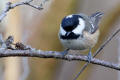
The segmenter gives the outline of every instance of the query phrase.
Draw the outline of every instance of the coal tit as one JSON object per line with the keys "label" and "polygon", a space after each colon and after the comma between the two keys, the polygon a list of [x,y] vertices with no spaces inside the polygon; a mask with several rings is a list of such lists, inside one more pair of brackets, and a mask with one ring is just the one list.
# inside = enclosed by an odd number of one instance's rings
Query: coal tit
{"label": "coal tit", "polygon": [[64,17],[60,25],[59,36],[60,41],[65,48],[75,50],[84,50],[89,49],[88,58],[89,62],[91,60],[92,56],[91,52],[91,48],[94,47],[95,44],[97,43],[99,35],[99,29],[98,25],[101,18],[103,14],[102,12],[98,12],[94,13],[90,16],[88,16],[82,13],[78,14],[72,14]]}

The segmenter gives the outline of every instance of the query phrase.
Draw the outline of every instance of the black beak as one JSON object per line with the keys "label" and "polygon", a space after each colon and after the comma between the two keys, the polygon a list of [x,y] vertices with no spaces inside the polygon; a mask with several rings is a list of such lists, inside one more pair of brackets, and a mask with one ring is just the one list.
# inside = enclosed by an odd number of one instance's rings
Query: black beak
{"label": "black beak", "polygon": [[68,36],[72,33],[70,32],[68,32],[64,35],[67,36]]}

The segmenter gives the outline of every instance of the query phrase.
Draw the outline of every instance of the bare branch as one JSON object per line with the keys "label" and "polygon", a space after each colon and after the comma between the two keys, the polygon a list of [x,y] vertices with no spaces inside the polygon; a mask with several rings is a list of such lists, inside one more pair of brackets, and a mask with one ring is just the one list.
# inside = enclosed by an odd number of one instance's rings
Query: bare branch
{"label": "bare branch", "polygon": [[40,2],[42,3],[38,6],[32,4],[30,3],[34,0],[23,0],[25,1],[15,2],[17,3],[12,3],[10,2],[6,3],[6,6],[0,15],[0,23],[7,14],[7,12],[10,12],[8,11],[18,6],[25,5],[27,5],[39,10],[42,10],[43,8],[43,6],[47,0],[43,0],[43,2]]}
{"label": "bare branch", "polygon": [[[69,54],[65,56],[62,55],[61,52],[52,51],[48,51],[36,50],[0,50],[0,55],[1,59],[3,57],[15,57],[13,56],[22,57],[31,57],[46,58],[53,58],[65,60],[72,61],[74,60],[79,61],[83,61],[88,62],[88,60],[87,56],[75,55],[71,55]],[[102,60],[98,60],[100,59],[93,58],[90,63],[99,65],[110,68],[117,70],[120,70],[120,66],[117,64],[112,63]]]}
{"label": "bare branch", "polygon": [[[100,50],[101,52],[103,48],[114,38],[116,34],[120,32],[120,29],[117,29],[115,33],[106,40],[99,48],[94,54],[93,57],[97,56],[100,52]],[[77,74],[73,80],[76,80],[79,76],[85,69],[88,65],[89,63],[88,62],[85,64],[84,65],[81,69],[79,73]]]}
{"label": "bare branch", "polygon": [[[16,56],[21,57],[32,57],[47,58],[53,58],[66,60],[71,61],[75,60],[78,61],[84,61],[88,62],[88,57],[86,56],[82,56],[77,54],[71,55],[69,54],[65,56],[63,56],[62,52],[53,51],[49,51],[35,50],[37,49],[30,47],[32,46],[24,45],[24,44],[19,42],[15,43],[13,43],[14,40],[12,36],[10,36],[4,41],[2,37],[2,34],[0,37],[0,42],[1,46],[0,51],[0,57],[12,57]],[[111,63],[106,61],[93,58],[90,62],[90,63],[99,65],[107,67],[118,70],[120,70],[120,66],[116,64]],[[7,47],[2,46],[3,44]]]}

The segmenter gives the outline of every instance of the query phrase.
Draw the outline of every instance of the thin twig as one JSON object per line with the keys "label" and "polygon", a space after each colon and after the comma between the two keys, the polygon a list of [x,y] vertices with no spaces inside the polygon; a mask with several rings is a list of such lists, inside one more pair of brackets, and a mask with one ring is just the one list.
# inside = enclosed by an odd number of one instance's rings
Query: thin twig
{"label": "thin twig", "polygon": [[[112,37],[116,37],[115,36],[119,31],[120,33],[120,29],[118,29],[115,33],[104,42],[100,47],[94,54],[93,57],[98,56],[96,55],[100,53],[100,51],[102,51],[102,49],[114,38]],[[79,73],[77,74],[73,80],[76,80],[84,70],[85,70],[89,63],[88,62],[85,64],[84,65],[81,69]]]}
{"label": "thin twig", "polygon": [[7,14],[7,12],[10,12],[8,11],[18,6],[25,5],[27,5],[39,10],[42,10],[43,8],[43,6],[47,0],[43,0],[43,2],[40,2],[42,3],[38,6],[32,4],[30,3],[34,0],[23,0],[25,1],[15,2],[17,3],[12,3],[10,2],[6,3],[6,6],[0,15],[0,23],[2,21]]}

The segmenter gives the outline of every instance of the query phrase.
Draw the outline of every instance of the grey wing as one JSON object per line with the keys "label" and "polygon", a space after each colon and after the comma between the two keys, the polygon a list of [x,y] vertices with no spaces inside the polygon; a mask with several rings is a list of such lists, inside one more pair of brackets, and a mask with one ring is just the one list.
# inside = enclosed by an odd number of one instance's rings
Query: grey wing
{"label": "grey wing", "polygon": [[94,29],[93,21],[91,19],[88,15],[80,13],[79,15],[82,16],[85,21],[85,29],[84,30],[92,34]]}
{"label": "grey wing", "polygon": [[90,18],[91,28],[91,33],[93,33],[98,29],[98,25],[100,21],[101,17],[102,19],[103,13],[101,12],[95,12],[97,13],[93,13],[89,18]]}
{"label": "grey wing", "polygon": [[92,34],[95,32],[96,32],[97,28],[98,30],[98,25],[102,16],[103,16],[103,13],[101,12],[98,12],[94,13],[90,16],[88,16],[84,14],[80,13],[79,15],[81,15],[84,19],[86,24],[85,31],[87,31]]}

